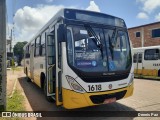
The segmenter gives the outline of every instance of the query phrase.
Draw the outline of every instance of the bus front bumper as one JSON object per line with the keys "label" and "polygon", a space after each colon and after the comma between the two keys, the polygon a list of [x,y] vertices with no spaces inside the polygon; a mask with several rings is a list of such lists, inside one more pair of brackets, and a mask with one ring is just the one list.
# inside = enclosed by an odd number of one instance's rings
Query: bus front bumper
{"label": "bus front bumper", "polygon": [[71,109],[84,107],[97,105],[100,104],[104,104],[104,100],[111,98],[116,98],[116,100],[117,100],[131,96],[133,93],[133,88],[134,90],[133,84],[132,82],[132,85],[128,86],[129,87],[114,90],[110,91],[101,92],[87,93],[78,93],[74,91],[65,89],[63,88],[62,92],[63,96],[63,106],[67,109]]}

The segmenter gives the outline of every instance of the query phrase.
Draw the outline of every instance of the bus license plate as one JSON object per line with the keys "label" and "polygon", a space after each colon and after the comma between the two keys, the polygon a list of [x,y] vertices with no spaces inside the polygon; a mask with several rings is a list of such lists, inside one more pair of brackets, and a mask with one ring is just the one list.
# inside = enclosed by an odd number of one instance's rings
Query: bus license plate
{"label": "bus license plate", "polygon": [[116,102],[116,98],[108,98],[110,99],[106,99],[104,100],[104,104],[106,104]]}

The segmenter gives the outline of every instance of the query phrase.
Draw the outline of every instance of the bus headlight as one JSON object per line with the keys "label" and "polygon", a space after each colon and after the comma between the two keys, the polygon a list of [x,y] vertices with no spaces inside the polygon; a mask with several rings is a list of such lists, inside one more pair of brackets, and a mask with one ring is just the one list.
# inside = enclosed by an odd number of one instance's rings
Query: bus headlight
{"label": "bus headlight", "polygon": [[133,82],[134,78],[134,74],[132,72],[131,76],[128,86],[130,86]]}
{"label": "bus headlight", "polygon": [[73,90],[77,92],[84,93],[85,91],[76,81],[73,77],[66,75],[66,78],[69,84],[72,89]]}

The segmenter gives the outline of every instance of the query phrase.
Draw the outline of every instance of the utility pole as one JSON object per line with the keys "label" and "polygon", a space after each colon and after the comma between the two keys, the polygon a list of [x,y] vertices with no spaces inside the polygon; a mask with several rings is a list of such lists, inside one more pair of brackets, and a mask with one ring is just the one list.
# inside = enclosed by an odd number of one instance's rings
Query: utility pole
{"label": "utility pole", "polygon": [[2,111],[6,110],[6,0],[0,0],[0,111]]}
{"label": "utility pole", "polygon": [[12,51],[12,30],[11,28],[11,32],[10,41],[11,39],[10,48],[10,54]]}

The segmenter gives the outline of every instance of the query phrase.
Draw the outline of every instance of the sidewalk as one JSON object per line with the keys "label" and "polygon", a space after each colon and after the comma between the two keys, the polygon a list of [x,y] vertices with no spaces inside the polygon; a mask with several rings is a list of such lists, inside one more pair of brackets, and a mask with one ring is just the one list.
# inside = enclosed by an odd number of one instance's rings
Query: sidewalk
{"label": "sidewalk", "polygon": [[11,95],[15,84],[16,84],[16,79],[17,81],[18,75],[17,76],[16,71],[13,72],[12,68],[11,70],[7,70],[7,96],[10,96]]}

